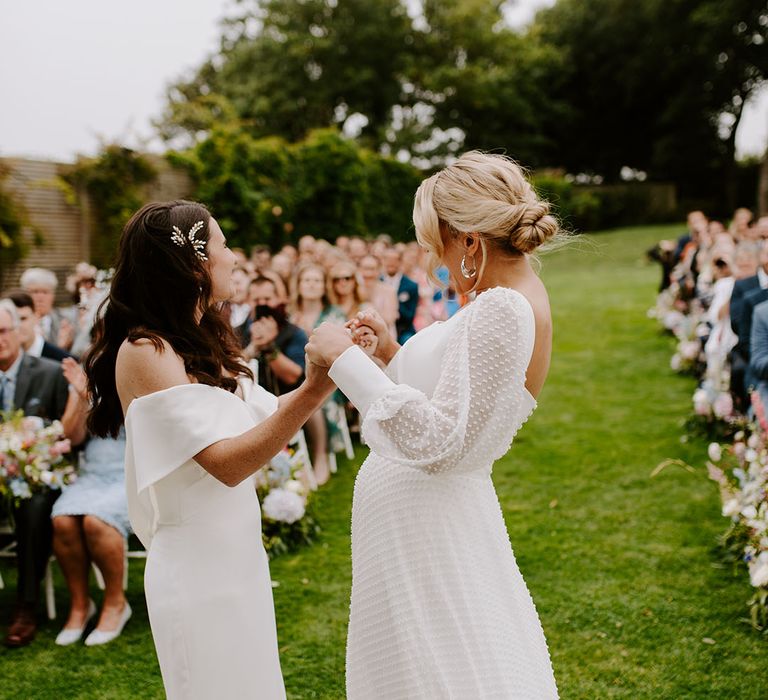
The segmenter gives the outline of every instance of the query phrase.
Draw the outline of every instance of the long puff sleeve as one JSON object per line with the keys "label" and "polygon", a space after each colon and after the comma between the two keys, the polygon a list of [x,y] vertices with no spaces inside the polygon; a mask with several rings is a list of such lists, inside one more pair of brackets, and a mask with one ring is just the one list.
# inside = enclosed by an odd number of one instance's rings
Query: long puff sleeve
{"label": "long puff sleeve", "polygon": [[522,415],[521,406],[526,399],[525,373],[532,352],[535,326],[530,304],[519,292],[497,287],[484,293],[469,308],[463,311],[444,356],[437,385],[431,398],[413,387],[394,383],[357,347],[350,348],[337,359],[329,374],[363,414],[362,435],[374,453],[392,462],[432,474],[470,470],[491,463],[506,452],[517,430],[528,414]]}

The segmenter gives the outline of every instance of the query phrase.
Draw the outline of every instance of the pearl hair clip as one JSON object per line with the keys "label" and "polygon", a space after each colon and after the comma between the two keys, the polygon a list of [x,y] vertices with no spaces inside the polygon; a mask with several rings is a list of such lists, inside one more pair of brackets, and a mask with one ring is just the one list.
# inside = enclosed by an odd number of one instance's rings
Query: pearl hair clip
{"label": "pearl hair clip", "polygon": [[204,227],[204,221],[197,221],[190,229],[186,239],[180,229],[175,225],[172,227],[173,231],[171,235],[171,239],[178,247],[184,247],[187,241],[192,245],[195,255],[202,261],[209,260],[205,253],[205,241],[196,239],[195,236],[198,231]]}

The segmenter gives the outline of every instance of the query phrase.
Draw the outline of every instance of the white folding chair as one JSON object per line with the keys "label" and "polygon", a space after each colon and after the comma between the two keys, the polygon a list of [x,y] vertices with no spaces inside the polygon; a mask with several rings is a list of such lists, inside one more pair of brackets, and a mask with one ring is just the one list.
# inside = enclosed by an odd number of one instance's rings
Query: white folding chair
{"label": "white folding chair", "polygon": [[303,429],[300,429],[293,437],[288,445],[295,448],[296,454],[302,461],[302,471],[309,487],[312,491],[317,490],[318,485],[315,477],[310,455],[307,444],[305,435]]}
{"label": "white folding chair", "polygon": [[[354,450],[353,446],[345,409],[343,405],[334,401],[329,404],[328,418],[335,423],[339,430],[343,440],[345,456],[349,459],[354,459]],[[329,450],[328,455],[330,469],[331,473],[337,473],[337,461],[336,454],[333,450]]]}
{"label": "white folding chair", "polygon": [[[56,611],[53,584],[53,575],[50,562],[47,565],[44,577],[44,589],[45,595],[47,616],[51,620],[55,619],[56,615]],[[5,558],[16,559],[16,541],[12,540],[0,549],[0,558]],[[0,524],[0,535],[14,535],[13,529],[7,521]],[[5,587],[4,580],[0,574],[0,590]]]}

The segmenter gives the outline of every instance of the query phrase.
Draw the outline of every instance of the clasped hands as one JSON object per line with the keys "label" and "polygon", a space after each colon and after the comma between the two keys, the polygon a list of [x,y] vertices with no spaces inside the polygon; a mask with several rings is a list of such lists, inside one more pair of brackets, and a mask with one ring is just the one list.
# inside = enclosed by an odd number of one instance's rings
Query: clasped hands
{"label": "clasped hands", "polygon": [[317,366],[326,368],[330,367],[343,352],[353,345],[357,345],[370,356],[376,356],[379,349],[394,342],[389,333],[386,324],[376,311],[363,311],[342,326],[328,322],[324,322],[313,332],[305,349],[309,361]]}

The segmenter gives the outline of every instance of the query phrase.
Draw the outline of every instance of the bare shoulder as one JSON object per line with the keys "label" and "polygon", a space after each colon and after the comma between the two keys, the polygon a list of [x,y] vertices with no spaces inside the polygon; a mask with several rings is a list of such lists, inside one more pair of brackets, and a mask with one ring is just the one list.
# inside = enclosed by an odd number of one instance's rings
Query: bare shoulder
{"label": "bare shoulder", "polygon": [[160,340],[160,347],[148,339],[140,339],[133,342],[124,341],[118,352],[115,369],[117,389],[125,410],[130,402],[135,398],[176,386],[190,383],[183,361],[166,341]]}

